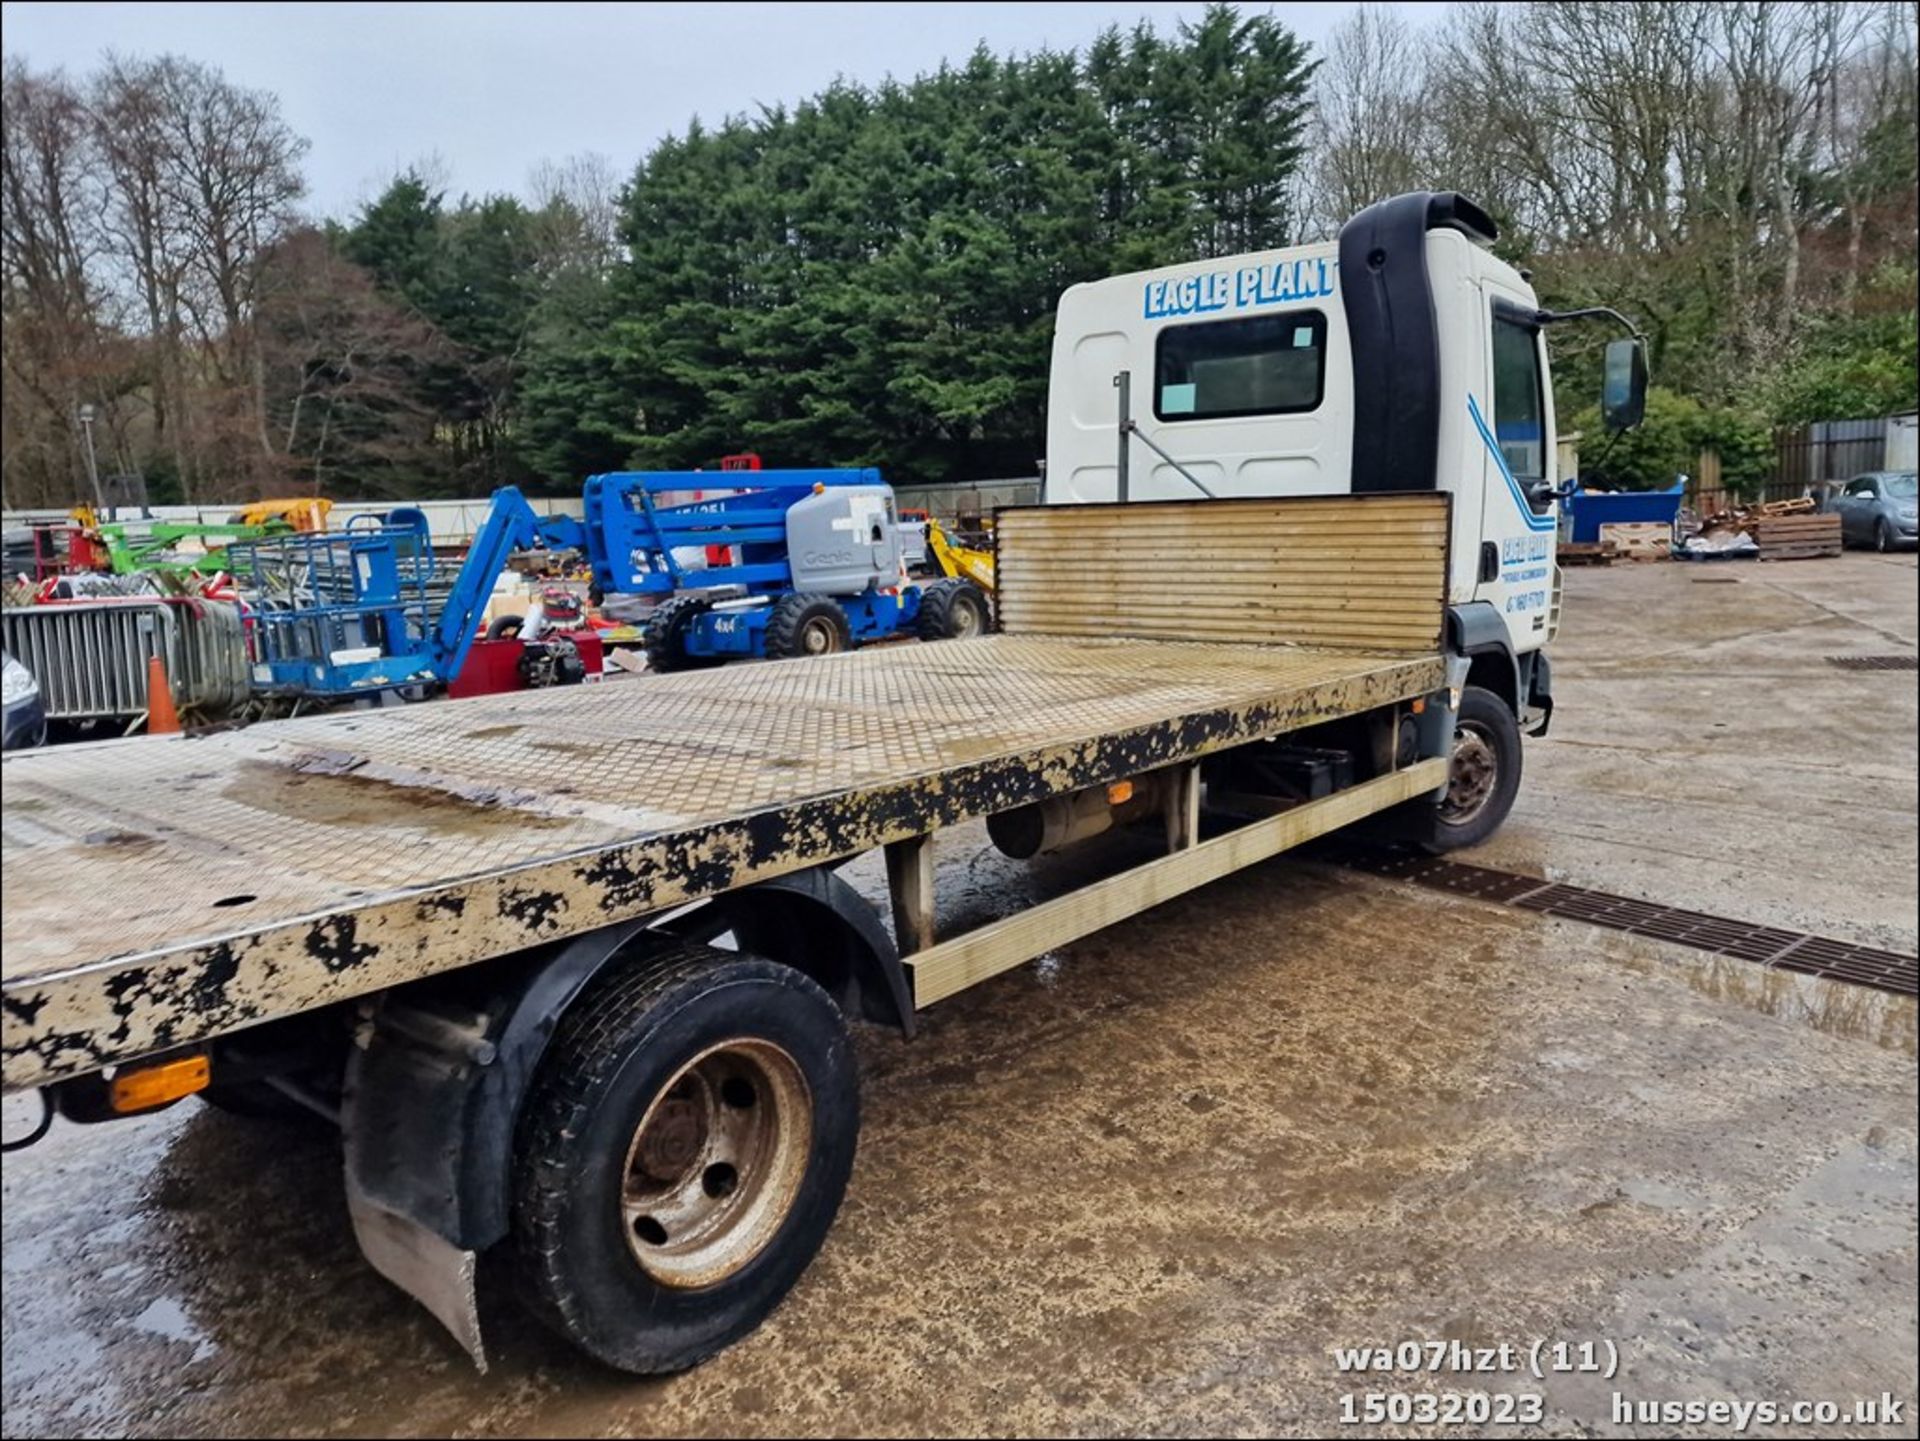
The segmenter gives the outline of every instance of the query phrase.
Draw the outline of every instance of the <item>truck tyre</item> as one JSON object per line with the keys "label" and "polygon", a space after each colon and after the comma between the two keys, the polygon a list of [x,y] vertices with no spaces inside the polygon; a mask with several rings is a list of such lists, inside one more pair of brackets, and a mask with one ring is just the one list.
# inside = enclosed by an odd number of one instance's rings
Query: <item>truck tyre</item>
{"label": "truck tyre", "polygon": [[766,654],[775,659],[808,657],[840,653],[851,649],[853,644],[851,626],[844,609],[830,597],[789,593],[774,604],[765,632]]}
{"label": "truck tyre", "polygon": [[712,601],[701,595],[676,595],[660,603],[648,616],[644,631],[643,646],[650,671],[666,672],[703,668],[718,664],[718,658],[688,655],[686,647],[687,632],[697,617],[710,607]]}
{"label": "truck tyre", "polygon": [[1504,821],[1517,794],[1522,772],[1522,740],[1517,719],[1507,704],[1489,689],[1471,685],[1464,688],[1456,720],[1448,793],[1436,806],[1431,836],[1425,843],[1430,851],[1445,852],[1477,844],[1491,836]]}
{"label": "truck tyre", "polygon": [[934,582],[923,589],[916,627],[917,636],[924,641],[971,638],[985,634],[989,626],[991,612],[986,595],[978,585],[967,579],[948,578]]}
{"label": "truck tyre", "polygon": [[633,1374],[656,1374],[690,1367],[752,1330],[778,1304],[816,1254],[840,1206],[853,1161],[858,1129],[858,1081],[848,1033],[839,1009],[815,982],[790,967],[738,953],[681,943],[603,972],[567,1010],[533,1081],[516,1134],[512,1226],[528,1302],[551,1326],[597,1360]]}

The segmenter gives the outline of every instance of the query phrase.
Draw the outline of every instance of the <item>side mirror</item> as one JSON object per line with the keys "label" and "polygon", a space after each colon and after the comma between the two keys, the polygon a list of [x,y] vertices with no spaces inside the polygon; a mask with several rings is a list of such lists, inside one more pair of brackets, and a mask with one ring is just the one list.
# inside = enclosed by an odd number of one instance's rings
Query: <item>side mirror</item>
{"label": "side mirror", "polygon": [[1604,427],[1608,433],[1616,433],[1639,426],[1644,416],[1647,381],[1647,371],[1644,345],[1638,338],[1611,340],[1605,350],[1603,392],[1601,405]]}

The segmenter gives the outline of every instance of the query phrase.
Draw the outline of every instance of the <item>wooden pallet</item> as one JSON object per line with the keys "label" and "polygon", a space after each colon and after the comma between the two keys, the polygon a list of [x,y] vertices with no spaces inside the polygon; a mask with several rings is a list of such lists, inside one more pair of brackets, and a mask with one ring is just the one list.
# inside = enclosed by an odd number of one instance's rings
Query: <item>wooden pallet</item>
{"label": "wooden pallet", "polygon": [[1557,549],[1557,561],[1562,566],[1610,566],[1618,553],[1613,544],[1579,543],[1563,543]]}
{"label": "wooden pallet", "polygon": [[1833,513],[1800,512],[1781,515],[1760,515],[1749,520],[1741,527],[1752,536],[1759,547],[1761,560],[1779,560],[1838,556],[1842,551],[1841,518]]}
{"label": "wooden pallet", "polygon": [[1669,524],[1657,522],[1613,522],[1600,525],[1599,532],[1602,547],[1611,544],[1619,558],[1631,561],[1665,561],[1671,559],[1672,528]]}

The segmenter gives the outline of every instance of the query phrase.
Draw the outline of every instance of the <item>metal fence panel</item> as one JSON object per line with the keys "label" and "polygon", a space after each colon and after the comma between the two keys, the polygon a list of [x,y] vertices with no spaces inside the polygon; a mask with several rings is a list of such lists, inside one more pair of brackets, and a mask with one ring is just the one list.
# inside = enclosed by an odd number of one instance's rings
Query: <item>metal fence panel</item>
{"label": "metal fence panel", "polygon": [[1860,473],[1882,468],[1886,456],[1888,420],[1883,418],[1822,422],[1800,427],[1779,429],[1775,433],[1776,469],[1773,484],[1780,487],[1803,487],[1850,479]]}
{"label": "metal fence panel", "polygon": [[26,666],[39,683],[48,717],[55,720],[131,720],[147,713],[148,659],[161,656],[176,707],[182,712],[216,716],[237,707],[249,694],[243,623],[237,606],[185,597],[67,602],[6,609],[0,615],[5,650]]}

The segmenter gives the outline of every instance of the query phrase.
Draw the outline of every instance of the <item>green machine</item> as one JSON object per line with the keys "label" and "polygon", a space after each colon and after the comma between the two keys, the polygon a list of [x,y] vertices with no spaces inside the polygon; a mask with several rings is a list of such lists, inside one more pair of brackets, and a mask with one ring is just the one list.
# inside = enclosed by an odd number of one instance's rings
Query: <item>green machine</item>
{"label": "green machine", "polygon": [[[206,574],[227,568],[224,553],[228,544],[293,534],[295,528],[285,521],[276,519],[255,525],[154,522],[139,536],[130,536],[128,524],[116,523],[100,524],[95,530],[114,574],[157,572],[173,574]],[[184,557],[177,552],[182,542],[199,541],[203,547],[201,553]]]}

